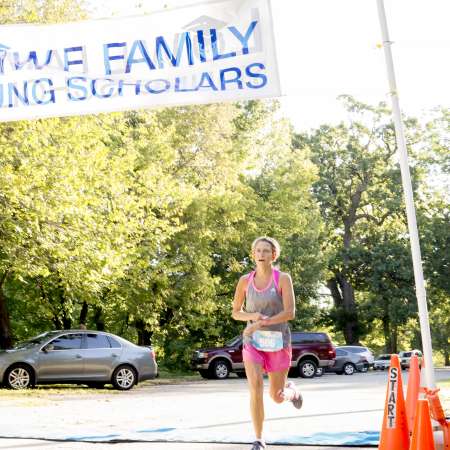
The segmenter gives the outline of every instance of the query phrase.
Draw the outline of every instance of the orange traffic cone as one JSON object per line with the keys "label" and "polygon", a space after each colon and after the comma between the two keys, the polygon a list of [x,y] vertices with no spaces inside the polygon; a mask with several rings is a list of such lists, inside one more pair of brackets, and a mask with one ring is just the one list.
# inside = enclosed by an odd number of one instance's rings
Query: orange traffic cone
{"label": "orange traffic cone", "polygon": [[410,450],[435,450],[434,440],[431,422],[428,400],[419,399],[417,405],[417,412],[415,418]]}
{"label": "orange traffic cone", "polygon": [[400,364],[398,355],[392,355],[388,375],[388,382],[386,396],[384,415],[381,433],[380,437],[379,450],[409,450],[409,434],[406,414],[401,372]]}
{"label": "orange traffic cone", "polygon": [[416,413],[416,408],[419,395],[420,383],[420,375],[419,364],[417,355],[412,355],[410,362],[410,366],[408,380],[406,400],[406,411],[409,431],[410,435],[413,431],[414,422],[414,418]]}

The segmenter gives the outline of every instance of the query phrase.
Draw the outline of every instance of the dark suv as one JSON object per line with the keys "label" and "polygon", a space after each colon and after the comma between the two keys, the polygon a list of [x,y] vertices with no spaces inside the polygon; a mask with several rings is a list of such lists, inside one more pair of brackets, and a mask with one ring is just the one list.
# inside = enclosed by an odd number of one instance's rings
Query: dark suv
{"label": "dark suv", "polygon": [[[290,376],[300,376],[304,378],[311,378],[322,373],[318,368],[324,368],[333,366],[335,357],[335,349],[329,337],[326,333],[314,332],[302,332],[294,331],[292,334],[292,356]],[[242,357],[242,336],[236,336],[225,344],[223,347],[217,347],[200,349],[195,351],[192,357],[191,366],[193,370],[198,370],[201,376],[206,378],[226,379],[231,372],[235,372],[239,377],[245,377],[245,372]]]}

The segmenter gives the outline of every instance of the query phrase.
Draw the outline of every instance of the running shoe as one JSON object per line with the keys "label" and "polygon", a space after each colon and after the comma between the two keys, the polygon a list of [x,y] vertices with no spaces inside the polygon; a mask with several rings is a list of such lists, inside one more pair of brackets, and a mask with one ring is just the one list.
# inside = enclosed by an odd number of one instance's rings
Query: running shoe
{"label": "running shoe", "polygon": [[264,450],[266,447],[262,442],[257,440],[258,441],[253,442],[251,449],[252,450]]}
{"label": "running shoe", "polygon": [[286,387],[295,391],[295,394],[294,399],[290,400],[296,409],[301,409],[303,404],[303,398],[301,393],[297,390],[296,385],[291,381],[286,382]]}

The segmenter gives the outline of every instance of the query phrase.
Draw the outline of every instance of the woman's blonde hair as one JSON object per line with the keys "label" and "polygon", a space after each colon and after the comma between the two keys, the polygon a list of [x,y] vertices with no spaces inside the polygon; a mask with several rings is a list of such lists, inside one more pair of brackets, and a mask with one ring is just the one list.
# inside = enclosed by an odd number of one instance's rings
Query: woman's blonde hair
{"label": "woman's blonde hair", "polygon": [[279,258],[281,251],[281,249],[280,245],[276,239],[270,237],[264,236],[262,236],[255,239],[252,244],[251,247],[252,255],[255,251],[256,245],[260,242],[266,242],[270,244],[272,248],[272,250],[274,254],[274,261],[275,261]]}

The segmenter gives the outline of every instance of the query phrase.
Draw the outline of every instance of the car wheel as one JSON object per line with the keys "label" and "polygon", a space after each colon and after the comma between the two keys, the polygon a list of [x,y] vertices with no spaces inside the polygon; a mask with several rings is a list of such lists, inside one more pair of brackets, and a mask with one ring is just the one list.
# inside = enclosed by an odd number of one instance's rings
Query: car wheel
{"label": "car wheel", "polygon": [[236,373],[239,378],[247,378],[246,372],[244,371],[239,371],[237,372]]}
{"label": "car wheel", "polygon": [[211,367],[211,371],[213,378],[218,379],[227,379],[230,373],[230,368],[228,362],[224,360],[220,359],[221,360],[216,360],[212,363]]}
{"label": "car wheel", "polygon": [[310,360],[304,360],[299,363],[298,368],[299,373],[300,377],[305,378],[313,378],[315,374],[317,369],[317,365],[314,361]]}
{"label": "car wheel", "polygon": [[355,371],[355,368],[353,364],[351,363],[346,363],[343,367],[343,371],[345,374],[346,375],[353,375]]}
{"label": "car wheel", "polygon": [[202,378],[209,379],[211,378],[209,371],[204,369],[200,369],[202,370],[199,370],[199,374],[200,374]]}
{"label": "car wheel", "polygon": [[365,373],[367,372],[369,368],[368,365],[364,364],[360,371],[360,372]]}
{"label": "car wheel", "polygon": [[8,388],[17,390],[22,389],[26,389],[34,385],[34,374],[31,368],[23,364],[19,364],[12,367],[7,370],[4,378],[5,384]]}
{"label": "car wheel", "polygon": [[137,379],[137,375],[135,369],[128,365],[123,365],[116,368],[113,374],[112,379],[112,383],[115,388],[119,390],[128,390],[132,388],[136,383]]}
{"label": "car wheel", "polygon": [[321,377],[323,375],[324,371],[325,370],[321,367],[317,367],[315,374],[315,377]]}

